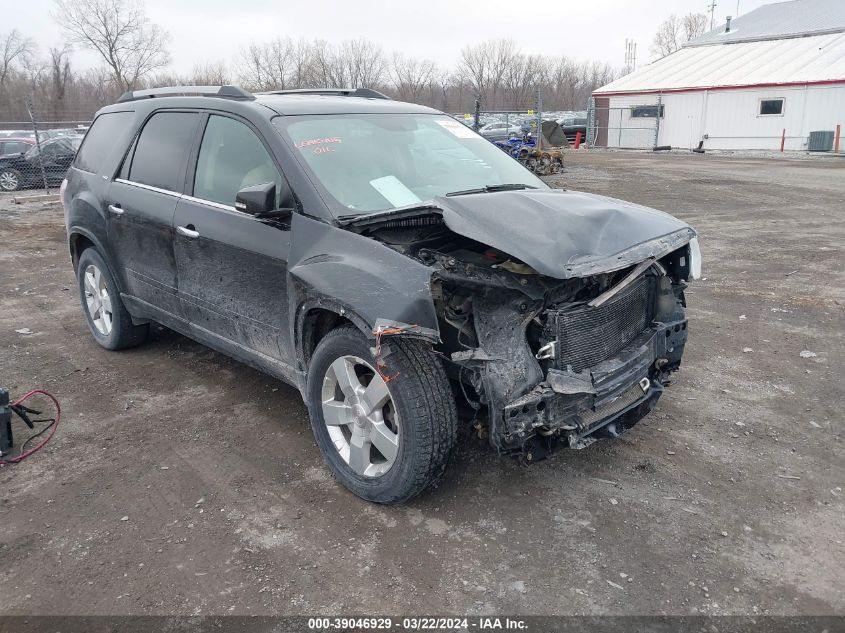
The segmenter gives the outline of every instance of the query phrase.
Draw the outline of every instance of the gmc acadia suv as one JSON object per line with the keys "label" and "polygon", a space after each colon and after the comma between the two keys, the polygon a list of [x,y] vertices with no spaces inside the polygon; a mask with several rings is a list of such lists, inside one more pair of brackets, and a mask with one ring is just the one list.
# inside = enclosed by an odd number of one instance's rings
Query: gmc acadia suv
{"label": "gmc acadia suv", "polygon": [[332,473],[357,496],[380,503],[399,503],[422,491],[443,473],[460,424],[488,440],[496,451],[535,462],[558,446],[584,448],[599,437],[616,437],[631,427],[653,407],[679,364],[687,337],[684,290],[701,269],[696,232],[668,214],[610,198],[550,188],[511,158],[463,124],[431,108],[393,101],[372,90],[305,90],[252,95],[235,86],[170,88],[130,93],[98,113],[63,184],[62,196],[72,261],[88,326],[99,345],[114,350],[140,344],[155,321],[296,386],[307,404],[316,441]]}

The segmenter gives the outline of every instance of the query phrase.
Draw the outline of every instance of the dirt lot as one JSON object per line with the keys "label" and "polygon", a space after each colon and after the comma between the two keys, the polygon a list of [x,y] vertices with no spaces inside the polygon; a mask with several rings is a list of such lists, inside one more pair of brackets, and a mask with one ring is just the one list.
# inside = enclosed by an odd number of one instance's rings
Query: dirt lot
{"label": "dirt lot", "polygon": [[0,202],[0,383],[16,394],[40,385],[60,396],[64,423],[48,448],[21,465],[0,470],[0,614],[312,614],[489,613],[554,614],[845,614],[843,520],[845,465],[843,446],[845,286],[845,160],[794,161],[616,153],[569,156],[568,170],[554,184],[626,198],[675,213],[700,231],[706,276],[688,294],[691,337],[682,370],[654,413],[626,436],[525,468],[498,456],[476,440],[464,439],[441,487],[402,508],[383,508],[360,501],[332,482],[307,427],[306,410],[295,390],[167,330],[158,330],[149,345],[119,354],[100,350],[86,330],[67,254],[61,208]]}

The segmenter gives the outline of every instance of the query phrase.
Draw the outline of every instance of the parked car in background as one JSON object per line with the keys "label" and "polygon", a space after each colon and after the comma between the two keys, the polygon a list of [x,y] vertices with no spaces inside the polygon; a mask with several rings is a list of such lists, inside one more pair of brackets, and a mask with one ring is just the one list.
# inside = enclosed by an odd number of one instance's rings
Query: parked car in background
{"label": "parked car in background", "polygon": [[566,117],[558,120],[560,126],[569,141],[574,141],[578,132],[581,132],[582,140],[586,139],[587,125],[587,117]]}
{"label": "parked car in background", "polygon": [[35,144],[35,140],[31,138],[6,137],[4,138],[0,138],[0,159],[16,156],[28,152]]}
{"label": "parked car in background", "polygon": [[520,137],[524,134],[522,128],[518,125],[510,123],[500,122],[487,124],[478,131],[485,138],[492,141],[503,140],[507,140],[513,137]]}
{"label": "parked car in background", "polygon": [[64,136],[41,143],[39,152],[39,146],[33,146],[24,154],[17,154],[0,158],[0,191],[15,191],[26,187],[43,186],[46,178],[46,186],[58,186],[62,181],[73,160],[82,140],[82,136]]}
{"label": "parked car in background", "polygon": [[39,136],[42,141],[69,136],[83,136],[87,130],[87,127],[81,126],[77,128],[61,128],[39,131]]}
{"label": "parked car in background", "polygon": [[35,133],[31,130],[2,130],[0,133],[0,139],[9,138],[27,138],[35,140]]}

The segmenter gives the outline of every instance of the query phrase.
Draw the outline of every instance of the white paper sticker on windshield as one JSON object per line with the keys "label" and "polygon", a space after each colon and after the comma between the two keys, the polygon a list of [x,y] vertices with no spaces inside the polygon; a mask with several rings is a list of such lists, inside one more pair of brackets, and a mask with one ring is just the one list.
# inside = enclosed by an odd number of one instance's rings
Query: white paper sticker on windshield
{"label": "white paper sticker on windshield", "polygon": [[421,202],[421,199],[417,196],[397,178],[392,175],[370,180],[370,184],[387,200],[396,207],[400,207]]}
{"label": "white paper sticker on windshield", "polygon": [[481,138],[465,125],[457,121],[449,119],[444,119],[442,120],[437,120],[437,123],[449,131],[458,138]]}

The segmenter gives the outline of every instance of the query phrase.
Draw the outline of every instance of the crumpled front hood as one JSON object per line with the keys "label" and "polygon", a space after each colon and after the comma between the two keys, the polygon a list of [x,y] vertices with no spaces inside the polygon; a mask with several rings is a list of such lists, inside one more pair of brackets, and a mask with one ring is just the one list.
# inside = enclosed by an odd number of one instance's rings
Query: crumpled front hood
{"label": "crumpled front hood", "polygon": [[617,270],[651,257],[659,258],[688,242],[697,233],[685,223],[664,212],[612,198],[574,191],[554,190],[525,190],[436,198],[435,203],[442,208],[445,224],[453,231],[518,258],[542,274],[555,278],[564,279]]}

